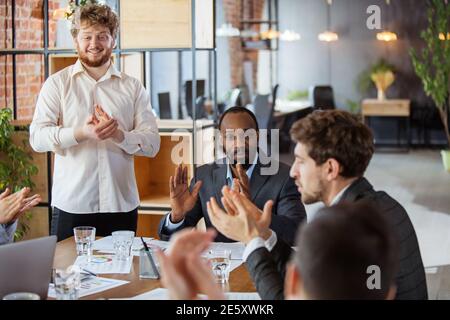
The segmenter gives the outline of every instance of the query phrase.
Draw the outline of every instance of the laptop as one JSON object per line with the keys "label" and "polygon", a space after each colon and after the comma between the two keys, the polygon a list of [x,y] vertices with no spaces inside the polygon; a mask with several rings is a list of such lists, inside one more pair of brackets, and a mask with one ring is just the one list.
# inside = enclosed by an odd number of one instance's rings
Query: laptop
{"label": "laptop", "polygon": [[7,294],[18,292],[29,292],[38,294],[41,299],[46,299],[50,282],[56,243],[56,236],[52,236],[3,245],[0,246],[0,300]]}

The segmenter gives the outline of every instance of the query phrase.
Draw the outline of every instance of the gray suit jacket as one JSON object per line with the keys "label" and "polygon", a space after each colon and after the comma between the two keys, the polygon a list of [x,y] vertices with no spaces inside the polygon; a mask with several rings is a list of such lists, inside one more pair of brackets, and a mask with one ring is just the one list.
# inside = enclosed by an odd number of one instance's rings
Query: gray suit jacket
{"label": "gray suit jacket", "polygon": [[[278,237],[290,244],[295,243],[295,236],[298,226],[306,217],[306,213],[299,193],[292,178],[289,177],[289,167],[285,164],[279,162],[279,169],[277,174],[271,176],[261,175],[261,168],[264,166],[258,161],[254,169],[250,179],[250,189],[252,202],[262,209],[266,201],[270,200],[274,201],[271,229],[277,233]],[[211,197],[215,197],[220,205],[221,191],[222,187],[226,185],[226,165],[213,163],[198,167],[196,175],[198,180],[202,180],[203,184],[201,188],[197,202],[192,210],[188,212],[181,227],[173,231],[168,230],[165,226],[166,218],[168,214],[161,219],[158,231],[161,240],[168,240],[173,233],[183,228],[196,226],[199,220],[204,217],[207,228],[213,227],[209,218],[206,207],[206,203]],[[229,242],[234,241],[219,233],[214,241],[223,242]],[[194,183],[192,180],[190,186],[191,190]]]}
{"label": "gray suit jacket", "polygon": [[[388,221],[399,244],[399,267],[396,278],[397,293],[395,299],[404,300],[423,300],[428,298],[424,268],[415,231],[406,211],[398,202],[382,191],[375,191],[372,186],[364,177],[354,182],[344,193],[340,202],[354,202],[365,200],[379,208]],[[284,280],[286,264],[292,251],[289,245],[279,240],[271,252],[264,248],[260,248],[251,253],[247,259],[246,266],[262,299],[271,300],[279,300],[284,299]]]}

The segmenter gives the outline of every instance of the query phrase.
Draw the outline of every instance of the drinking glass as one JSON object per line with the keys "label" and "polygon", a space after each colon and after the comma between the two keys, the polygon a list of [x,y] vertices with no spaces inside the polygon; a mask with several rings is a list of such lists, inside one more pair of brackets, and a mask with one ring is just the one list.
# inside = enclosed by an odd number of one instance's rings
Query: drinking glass
{"label": "drinking glass", "polygon": [[87,256],[87,261],[90,262],[92,255],[92,249],[93,243],[95,239],[96,228],[88,226],[82,226],[73,228],[74,236],[76,244],[77,256]]}
{"label": "drinking glass", "polygon": [[216,277],[216,281],[223,284],[228,283],[231,266],[231,250],[210,250],[208,253],[208,259],[211,264],[213,273]]}
{"label": "drinking glass", "polygon": [[79,292],[81,284],[80,275],[80,268],[76,266],[72,266],[66,269],[54,269],[53,279],[56,298],[58,300],[77,300],[79,297]]}
{"label": "drinking glass", "polygon": [[117,260],[124,261],[130,259],[131,255],[131,251],[135,233],[132,231],[116,231],[112,233],[112,237],[113,245],[115,253],[115,257]]}

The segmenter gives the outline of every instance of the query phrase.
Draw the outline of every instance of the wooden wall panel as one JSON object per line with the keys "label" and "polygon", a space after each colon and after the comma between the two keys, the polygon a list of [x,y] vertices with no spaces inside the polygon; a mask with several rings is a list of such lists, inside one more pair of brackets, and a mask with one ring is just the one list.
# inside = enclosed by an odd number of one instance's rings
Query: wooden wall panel
{"label": "wooden wall panel", "polygon": [[[49,197],[48,196],[47,166],[47,154],[34,152],[29,144],[29,133],[25,131],[16,131],[13,136],[13,141],[18,145],[24,146],[25,150],[33,157],[32,163],[36,165],[38,169],[38,172],[36,176],[33,176],[32,180],[35,184],[35,188],[31,192],[40,194],[43,202],[48,202]],[[25,142],[25,144],[22,143]]]}
{"label": "wooden wall panel", "polygon": [[[192,27],[191,22],[192,13],[190,0],[149,0],[145,1],[139,0],[127,0],[120,3],[121,47],[124,49],[139,48],[190,48],[192,43],[191,30]],[[212,48],[214,43],[213,37],[214,33],[213,0],[198,0],[196,3],[196,47],[201,48]]]}
{"label": "wooden wall panel", "polygon": [[143,53],[134,53],[130,54],[122,54],[120,58],[121,60],[121,70],[126,74],[139,80],[143,83],[144,77],[144,71],[143,67],[144,61],[144,57]]}
{"label": "wooden wall panel", "polygon": [[50,235],[49,234],[48,208],[44,207],[36,207],[28,211],[33,215],[29,221],[26,221],[25,216],[22,216],[19,221],[24,221],[29,225],[30,229],[22,240],[28,240],[42,237]]}
{"label": "wooden wall panel", "polygon": [[137,236],[158,238],[158,227],[160,220],[166,212],[160,211],[139,211],[138,220],[138,225],[136,234]]}

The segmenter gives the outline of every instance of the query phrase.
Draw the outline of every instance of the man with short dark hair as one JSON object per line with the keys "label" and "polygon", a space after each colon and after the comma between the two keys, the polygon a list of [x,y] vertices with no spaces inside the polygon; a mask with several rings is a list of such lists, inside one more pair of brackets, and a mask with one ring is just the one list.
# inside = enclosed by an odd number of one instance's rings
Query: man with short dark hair
{"label": "man with short dark hair", "polygon": [[321,299],[347,299],[370,300],[394,299],[396,290],[395,282],[398,260],[397,244],[388,223],[375,208],[364,202],[341,204],[321,209],[313,221],[301,226],[296,243],[297,249],[293,254],[286,270],[285,289],[285,297],[292,299],[312,300]]}
{"label": "man with short dark hair", "polygon": [[[291,300],[347,299],[368,300],[378,300],[393,299],[395,295],[395,275],[397,271],[398,258],[397,244],[388,223],[376,209],[365,202],[349,204],[342,204],[322,209],[311,223],[303,223],[296,241],[297,250],[293,253],[291,261],[288,265],[284,289],[285,298]],[[156,251],[161,267],[162,284],[168,289],[169,298],[182,300],[197,299],[199,293],[204,294],[211,300],[226,298],[220,285],[216,283],[211,268],[201,256],[203,251],[207,250],[215,234],[214,229],[206,232],[186,230],[176,234],[166,252]],[[237,206],[244,206],[249,200],[234,191],[233,197]],[[246,214],[239,209],[237,214],[242,216],[244,222]],[[252,230],[257,226],[250,223],[248,228]],[[265,218],[270,219],[270,213]]]}
{"label": "man with short dark hair", "polygon": [[[381,212],[390,224],[399,247],[399,268],[396,277],[397,294],[395,299],[427,299],[427,291],[425,273],[415,230],[404,208],[384,191],[375,191],[372,186],[363,176],[374,151],[373,137],[369,128],[348,112],[337,110],[317,111],[296,122],[291,129],[291,136],[296,143],[295,152],[295,160],[290,173],[302,195],[302,200],[306,205],[322,201],[327,207],[344,202],[368,201]],[[261,296],[265,299],[283,299],[283,282],[286,264],[292,249],[279,239],[268,246],[264,242],[268,235],[268,227],[263,219],[253,219],[261,215],[260,209],[248,204],[244,210],[255,222],[258,232],[251,234],[243,228],[238,228],[242,223],[234,223],[235,228],[230,228],[233,219],[239,219],[239,215],[223,215],[217,206],[209,206],[209,214],[214,226],[230,238],[247,243],[247,248],[243,255],[249,271]],[[232,202],[227,196],[226,187],[224,191],[225,201]],[[233,211],[233,207],[228,205],[228,211]]]}
{"label": "man with short dark hair", "polygon": [[[254,114],[246,108],[234,107],[227,110],[221,117],[219,121],[220,136],[223,142],[224,159],[219,159],[215,162],[198,167],[196,173],[196,179],[192,179],[190,187],[188,186],[187,167],[180,166],[176,169],[174,177],[170,177],[170,194],[172,211],[162,218],[159,227],[159,235],[162,240],[168,240],[172,234],[184,228],[196,226],[201,218],[205,218],[206,227],[212,227],[206,208],[206,202],[213,196],[220,202],[221,189],[225,184],[239,190],[261,208],[268,199],[273,200],[273,215],[271,228],[276,231],[278,236],[289,244],[293,244],[295,240],[295,234],[300,222],[306,218],[306,213],[303,205],[300,200],[300,195],[296,189],[293,179],[289,177],[289,167],[282,163],[277,163],[278,171],[274,174],[270,175],[263,172],[269,165],[260,160],[267,158],[258,147],[259,137],[258,125]],[[219,233],[214,240],[222,242],[234,241]],[[269,163],[272,168],[274,163]]]}

